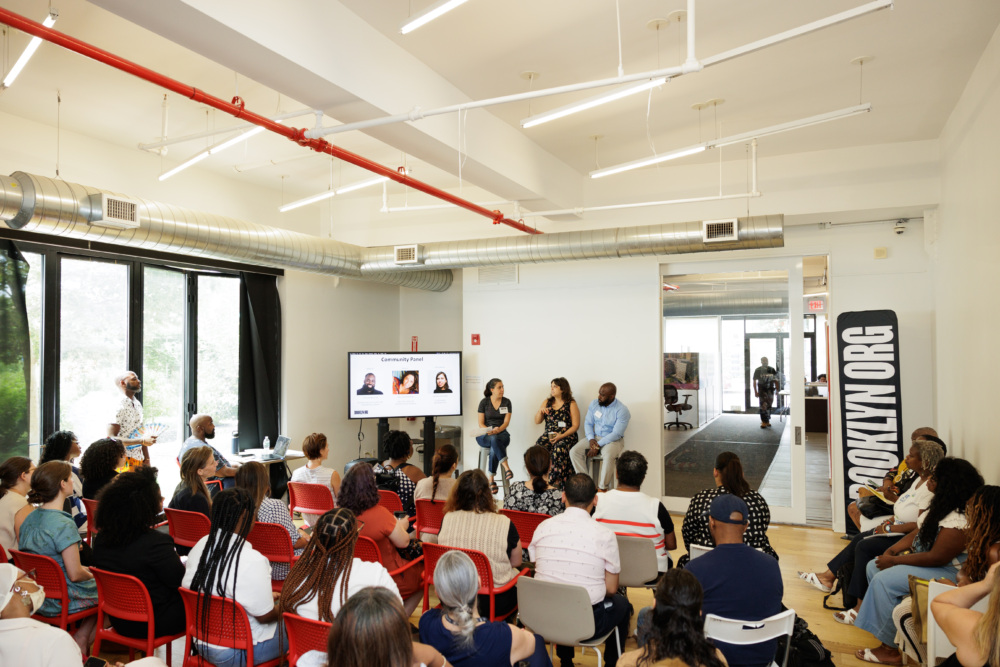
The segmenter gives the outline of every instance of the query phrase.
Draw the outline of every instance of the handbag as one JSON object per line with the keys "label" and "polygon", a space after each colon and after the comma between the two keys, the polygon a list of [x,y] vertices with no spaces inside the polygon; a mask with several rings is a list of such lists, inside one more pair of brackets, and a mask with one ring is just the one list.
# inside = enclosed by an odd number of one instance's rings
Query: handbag
{"label": "handbag", "polygon": [[865,496],[857,499],[857,506],[862,516],[870,519],[893,514],[893,506],[887,503],[876,496]]}
{"label": "handbag", "polygon": [[414,538],[412,538],[407,546],[401,548],[397,548],[397,551],[404,560],[411,561],[416,559],[423,555],[422,543]]}

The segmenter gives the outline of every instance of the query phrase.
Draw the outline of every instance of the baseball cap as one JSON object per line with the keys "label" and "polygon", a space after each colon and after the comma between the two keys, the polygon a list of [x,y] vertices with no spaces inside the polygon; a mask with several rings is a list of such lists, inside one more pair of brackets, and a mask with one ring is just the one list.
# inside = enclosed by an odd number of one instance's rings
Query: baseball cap
{"label": "baseball cap", "polygon": [[12,588],[18,578],[19,570],[12,564],[0,564],[0,610],[5,608],[13,595]]}
{"label": "baseball cap", "polygon": [[[734,495],[728,493],[719,495],[712,500],[709,515],[717,521],[732,524],[743,524],[747,523],[748,510],[745,502],[740,498]],[[743,520],[733,520],[730,515],[734,512],[739,512]]]}

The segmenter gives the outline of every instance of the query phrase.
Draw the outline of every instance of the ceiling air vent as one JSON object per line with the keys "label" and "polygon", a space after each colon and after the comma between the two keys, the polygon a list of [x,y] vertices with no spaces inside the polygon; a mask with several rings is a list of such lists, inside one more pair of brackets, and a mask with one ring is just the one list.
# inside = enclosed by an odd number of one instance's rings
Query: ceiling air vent
{"label": "ceiling air vent", "polygon": [[93,225],[121,229],[134,229],[139,227],[138,210],[138,204],[131,200],[102,193],[90,195],[89,200],[91,208],[89,218],[89,222]]}
{"label": "ceiling air vent", "polygon": [[703,241],[706,243],[731,242],[739,241],[738,232],[737,218],[717,220],[703,221]]}
{"label": "ceiling air vent", "polygon": [[498,266],[479,267],[478,272],[478,280],[479,284],[489,285],[518,284],[518,265],[500,265]]}
{"label": "ceiling air vent", "polygon": [[394,246],[395,264],[417,264],[422,263],[420,259],[421,249],[419,245],[415,245]]}

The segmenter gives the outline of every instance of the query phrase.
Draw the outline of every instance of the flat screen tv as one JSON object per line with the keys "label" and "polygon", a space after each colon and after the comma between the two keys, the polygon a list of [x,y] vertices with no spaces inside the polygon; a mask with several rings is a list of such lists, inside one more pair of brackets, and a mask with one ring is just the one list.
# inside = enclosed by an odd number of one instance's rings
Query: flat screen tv
{"label": "flat screen tv", "polygon": [[429,416],[456,416],[462,414],[461,375],[461,352],[348,352],[348,417],[352,419],[395,418]]}

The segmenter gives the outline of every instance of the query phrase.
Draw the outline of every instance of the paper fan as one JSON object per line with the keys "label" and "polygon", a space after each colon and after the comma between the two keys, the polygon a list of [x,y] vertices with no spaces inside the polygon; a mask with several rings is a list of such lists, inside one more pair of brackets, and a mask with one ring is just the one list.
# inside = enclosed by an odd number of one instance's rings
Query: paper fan
{"label": "paper fan", "polygon": [[161,435],[169,429],[169,425],[157,422],[149,422],[139,427],[128,437],[131,439],[142,437],[157,437]]}

